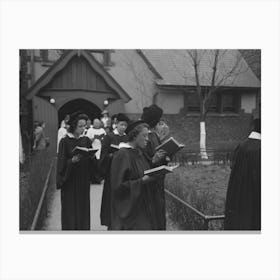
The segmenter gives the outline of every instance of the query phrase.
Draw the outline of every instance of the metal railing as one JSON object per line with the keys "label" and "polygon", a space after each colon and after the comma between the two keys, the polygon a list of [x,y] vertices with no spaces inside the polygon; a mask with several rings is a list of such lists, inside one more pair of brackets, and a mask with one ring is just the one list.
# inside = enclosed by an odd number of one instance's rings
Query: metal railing
{"label": "metal railing", "polygon": [[203,230],[209,230],[209,222],[215,220],[223,220],[225,217],[225,215],[213,215],[215,216],[210,215],[206,215],[201,212],[197,209],[192,206],[188,203],[183,200],[171,192],[165,189],[166,194],[167,194],[174,199],[182,204],[193,212],[197,215],[203,219]]}
{"label": "metal railing", "polygon": [[[208,158],[208,162],[215,164],[230,164],[232,158],[232,154],[233,150],[223,150],[211,149],[207,149],[206,151]],[[181,163],[182,165],[189,164],[193,164],[191,165],[202,163],[200,151],[198,150],[183,150],[176,154],[172,160]]]}
{"label": "metal railing", "polygon": [[42,192],[40,198],[32,223],[30,230],[35,230],[38,222],[39,216],[40,216],[43,204],[44,201],[46,196],[47,190],[49,186],[50,177],[53,170],[54,165],[55,161],[55,158],[53,158],[50,165],[46,179],[44,183],[44,187]]}

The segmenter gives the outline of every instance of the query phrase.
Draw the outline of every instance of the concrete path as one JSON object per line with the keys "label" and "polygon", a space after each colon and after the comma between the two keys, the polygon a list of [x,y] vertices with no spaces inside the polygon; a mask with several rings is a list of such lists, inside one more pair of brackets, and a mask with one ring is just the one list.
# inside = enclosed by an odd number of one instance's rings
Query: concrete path
{"label": "concrete path", "polygon": [[[91,231],[106,231],[108,227],[100,225],[100,212],[102,195],[103,187],[103,183],[98,185],[91,185],[90,189],[91,219]],[[49,210],[48,216],[44,223],[43,230],[50,231],[61,231],[61,211],[60,194],[60,190],[55,190],[52,197],[50,205]],[[167,211],[167,218],[166,216],[167,224],[167,231],[179,230],[176,225],[170,218]]]}
{"label": "concrete path", "polygon": [[[91,184],[90,189],[91,219],[91,230],[96,231],[103,231],[107,230],[107,227],[100,224],[100,211],[102,194],[103,188],[103,184],[99,184],[101,185],[92,185]],[[50,210],[47,218],[44,224],[43,230],[52,231],[60,231],[61,229],[61,209],[60,194],[60,190],[56,190],[53,195],[53,197],[52,201],[50,205]]]}

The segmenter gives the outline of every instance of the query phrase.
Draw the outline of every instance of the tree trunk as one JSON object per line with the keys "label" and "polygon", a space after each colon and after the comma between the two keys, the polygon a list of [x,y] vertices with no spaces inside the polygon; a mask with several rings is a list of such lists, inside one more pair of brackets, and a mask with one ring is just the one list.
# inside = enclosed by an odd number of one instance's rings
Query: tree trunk
{"label": "tree trunk", "polygon": [[21,129],[19,129],[19,161],[22,165],[24,162],[24,153],[22,143]]}
{"label": "tree trunk", "polygon": [[201,159],[206,160],[208,159],[208,157],[206,149],[206,137],[205,120],[206,115],[203,109],[201,116],[200,125],[200,153]]}
{"label": "tree trunk", "polygon": [[205,121],[201,121],[200,124],[200,154],[202,159],[208,159],[206,148],[206,134],[205,125]]}

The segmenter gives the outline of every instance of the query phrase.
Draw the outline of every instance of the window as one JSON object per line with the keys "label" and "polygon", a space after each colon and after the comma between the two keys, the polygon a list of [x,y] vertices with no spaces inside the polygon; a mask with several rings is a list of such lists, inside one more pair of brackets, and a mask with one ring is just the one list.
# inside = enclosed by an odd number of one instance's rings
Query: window
{"label": "window", "polygon": [[187,94],[187,105],[188,111],[193,112],[199,112],[200,110],[200,105],[198,96],[195,90],[190,90]]}
{"label": "window", "polygon": [[224,93],[222,96],[222,112],[225,113],[237,113],[238,111],[238,106],[239,96],[238,92],[231,92],[227,93]]}
{"label": "window", "polygon": [[[212,94],[209,103],[208,112],[211,113],[238,113],[240,108],[240,92],[236,89],[220,89],[219,91]],[[198,96],[195,89],[189,89],[186,95],[185,100],[185,106],[189,112],[200,112],[200,105]],[[206,91],[207,89],[202,87],[202,91]]]}
{"label": "window", "polygon": [[209,103],[208,112],[218,112],[218,95],[215,93],[214,92],[211,96]]}

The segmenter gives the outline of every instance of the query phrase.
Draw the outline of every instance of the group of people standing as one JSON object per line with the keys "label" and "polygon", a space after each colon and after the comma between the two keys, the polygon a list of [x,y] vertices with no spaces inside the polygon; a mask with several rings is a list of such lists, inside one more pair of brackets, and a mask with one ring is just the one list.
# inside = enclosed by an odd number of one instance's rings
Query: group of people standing
{"label": "group of people standing", "polygon": [[[92,126],[87,115],[77,112],[66,118],[62,124],[65,133],[59,140],[57,171],[57,188],[61,190],[61,217],[63,230],[90,230],[90,184],[94,178],[98,181],[104,180],[100,218],[102,225],[106,225],[109,230],[166,230],[166,216],[164,188],[164,175],[155,177],[144,175],[145,170],[158,166],[167,164],[170,160],[163,150],[155,150],[169,130],[167,126],[161,119],[163,110],[155,104],[143,109],[141,119],[132,122],[125,114],[120,113],[114,116],[110,126],[106,126],[108,116],[104,116],[106,121],[95,119]],[[254,121],[254,129],[247,139],[237,147],[233,155],[230,178],[226,197],[225,210],[225,230],[260,230],[261,224],[261,203],[260,199],[261,187],[261,153],[260,118]],[[77,146],[99,150],[93,156],[73,155],[73,149]],[[120,149],[112,149],[112,145],[118,146]]]}
{"label": "group of people standing", "polygon": [[[97,175],[104,180],[100,218],[102,225],[106,225],[109,230],[166,230],[164,184],[164,176],[152,177],[144,174],[145,170],[168,163],[169,159],[164,151],[155,149],[161,142],[161,137],[157,132],[159,126],[167,128],[161,122],[163,110],[155,104],[143,109],[143,113],[140,120],[130,121],[126,115],[121,113],[114,115],[113,130],[105,129],[101,139],[92,135],[99,135],[90,129],[101,129],[90,125],[87,115],[77,112],[71,115],[67,121],[66,134],[59,140],[57,170],[57,188],[61,190],[61,217],[63,230],[90,230],[90,182],[93,174]],[[94,143],[96,139],[101,141],[100,155],[86,156],[73,154],[73,149],[77,146],[88,148],[97,147]],[[119,149],[112,149],[112,144],[119,146]]]}

